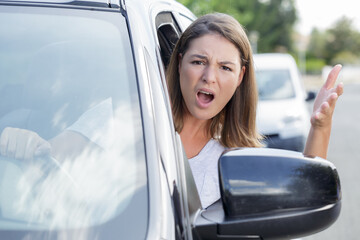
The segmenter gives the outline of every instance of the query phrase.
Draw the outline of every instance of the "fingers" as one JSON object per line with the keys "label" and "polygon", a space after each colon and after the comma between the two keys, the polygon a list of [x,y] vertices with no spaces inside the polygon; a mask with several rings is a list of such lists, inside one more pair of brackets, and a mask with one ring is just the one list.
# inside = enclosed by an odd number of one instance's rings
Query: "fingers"
{"label": "fingers", "polygon": [[8,128],[5,128],[1,134],[0,139],[0,151],[1,155],[6,156],[7,152],[7,148],[9,139],[8,140],[9,134],[6,132],[8,132]]}
{"label": "fingers", "polygon": [[329,90],[327,94],[328,95],[324,102],[328,102],[331,108],[334,108],[337,100],[343,93],[343,83],[339,83],[337,86]]}
{"label": "fingers", "polygon": [[51,146],[47,141],[43,139],[36,133],[28,130],[8,127],[4,129],[0,137],[0,151],[1,155],[13,158],[20,159],[31,160],[37,154],[43,155],[46,153],[50,153]]}
{"label": "fingers", "polygon": [[[23,159],[27,148],[27,141],[18,136],[22,134],[21,133],[20,129],[15,129],[15,137],[9,139],[12,139],[14,143],[12,149],[11,155],[8,157],[14,157],[17,159]],[[9,151],[9,148],[8,149]]]}
{"label": "fingers", "polygon": [[337,96],[339,95],[335,92],[331,94],[328,99],[328,102],[331,107],[335,107],[335,104],[339,96]]}
{"label": "fingers", "polygon": [[340,96],[343,94],[344,89],[344,85],[342,82],[338,84],[335,91],[336,91],[337,95]]}
{"label": "fingers", "polygon": [[[35,152],[39,144],[39,139],[40,137],[37,138],[38,135],[37,134],[34,136],[29,136],[26,140],[25,145],[25,149],[21,152],[23,152],[23,155],[18,159],[22,159],[29,160],[33,159],[34,155]],[[19,150],[21,151],[20,148]]]}
{"label": "fingers", "polygon": [[320,108],[320,112],[323,114],[331,117],[332,115],[332,113],[335,107],[336,102],[338,98],[338,96],[336,92],[332,93],[327,99],[328,100],[321,104]]}
{"label": "fingers", "polygon": [[314,117],[318,120],[321,120],[322,118],[327,116],[330,112],[330,106],[328,102],[324,102],[320,107],[320,111],[316,113],[316,117]]}
{"label": "fingers", "polygon": [[15,157],[16,147],[16,138],[17,132],[16,134],[16,130],[17,129],[8,127],[4,129],[1,135],[0,146],[1,151],[1,155],[9,157]]}
{"label": "fingers", "polygon": [[311,118],[311,123],[313,127],[319,127],[323,129],[331,129],[332,119],[333,114],[337,100],[343,93],[344,87],[343,83],[339,83],[336,87],[335,85],[337,78],[342,67],[341,65],[336,65],[330,72],[327,80],[323,86],[320,90],[314,103],[313,114]]}
{"label": "fingers", "polygon": [[16,131],[14,131],[14,135],[15,137],[8,137],[7,154],[8,157],[13,157],[11,158],[15,157],[16,148],[17,144],[16,138],[17,138],[17,129],[13,129]]}
{"label": "fingers", "polygon": [[320,121],[325,121],[327,117],[328,118],[331,119],[333,112],[335,108],[336,102],[338,98],[338,94],[335,92],[334,92],[328,97],[327,101],[323,102],[320,106],[319,110],[315,113],[315,116],[314,116],[317,121],[322,120]]}
{"label": "fingers", "polygon": [[326,81],[324,85],[324,87],[328,90],[334,87],[335,85],[336,80],[339,74],[342,67],[342,65],[338,64],[334,66],[330,72]]}

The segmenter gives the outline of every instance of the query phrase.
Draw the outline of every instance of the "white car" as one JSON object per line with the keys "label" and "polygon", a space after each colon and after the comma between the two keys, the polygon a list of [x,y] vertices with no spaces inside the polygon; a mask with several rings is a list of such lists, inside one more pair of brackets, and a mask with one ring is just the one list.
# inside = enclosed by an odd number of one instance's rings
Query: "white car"
{"label": "white car", "polygon": [[254,58],[256,75],[259,94],[259,100],[257,121],[257,125],[260,132],[265,138],[264,143],[267,147],[285,149],[299,151],[303,151],[306,138],[310,125],[310,115],[306,104],[306,100],[310,100],[314,98],[314,94],[307,96],[302,83],[296,63],[292,56],[288,54],[274,53],[266,53],[264,54],[255,54]]}
{"label": "white car", "polygon": [[0,0],[0,97],[0,132],[16,127],[20,137],[31,131],[46,140],[56,140],[61,148],[57,157],[51,151],[39,153],[32,159],[26,160],[14,155],[5,155],[0,150],[0,240],[107,240],[122,239],[139,240],[264,239],[289,239],[313,234],[331,225],[339,217],[341,206],[341,190],[339,176],[333,163],[317,158],[308,158],[297,152],[264,148],[230,149],[219,158],[219,180],[221,199],[208,207],[203,208],[179,134],[175,132],[164,73],[174,44],[186,27],[196,17],[176,0]]}

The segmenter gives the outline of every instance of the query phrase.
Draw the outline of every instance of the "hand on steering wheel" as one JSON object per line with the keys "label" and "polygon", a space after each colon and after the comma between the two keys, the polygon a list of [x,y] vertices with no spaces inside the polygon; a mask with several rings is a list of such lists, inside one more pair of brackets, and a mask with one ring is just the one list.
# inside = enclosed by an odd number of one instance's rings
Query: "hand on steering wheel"
{"label": "hand on steering wheel", "polygon": [[[50,155],[51,150],[51,146],[49,142],[40,137],[37,133],[29,130],[9,127],[7,127],[2,131],[0,138],[0,153],[3,157],[0,156],[0,160],[7,160],[6,158],[15,159],[20,160],[16,162],[18,166],[25,167],[30,165],[35,166],[41,169],[42,174],[45,176],[55,170],[59,170],[68,177],[75,186],[77,185],[71,175],[61,165],[55,158]],[[34,159],[38,160],[36,162],[28,161],[20,161],[22,160],[32,160]]]}
{"label": "hand on steering wheel", "polygon": [[8,127],[2,131],[0,138],[0,154],[7,157],[14,158],[18,159],[31,160],[35,157],[42,156],[49,156],[51,151],[51,147],[50,143],[42,138],[36,133],[30,130]]}

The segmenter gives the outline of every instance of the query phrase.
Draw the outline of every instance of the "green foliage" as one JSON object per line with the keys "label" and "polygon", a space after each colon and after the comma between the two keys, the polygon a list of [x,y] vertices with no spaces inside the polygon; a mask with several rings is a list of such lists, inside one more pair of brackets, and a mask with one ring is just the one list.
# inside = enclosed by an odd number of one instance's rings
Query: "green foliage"
{"label": "green foliage", "polygon": [[276,52],[280,50],[283,51],[292,51],[293,49],[291,36],[292,36],[294,24],[297,18],[294,1],[290,0],[271,0],[267,1],[257,1],[256,5],[254,9],[254,19],[245,27],[251,31],[258,31],[259,33],[258,52]]}
{"label": "green foliage", "polygon": [[245,23],[249,23],[254,17],[254,12],[250,10],[254,8],[252,6],[254,1],[232,0],[177,0],[181,3],[189,8],[195,15],[200,16],[209,13],[217,12],[226,13],[231,15],[244,25]]}
{"label": "green foliage", "polygon": [[327,37],[326,34],[320,31],[316,28],[315,27],[312,31],[310,36],[311,36],[307,49],[307,57],[310,58],[321,58],[321,59],[325,58],[325,46]]}
{"label": "green foliage", "polygon": [[338,64],[339,63],[343,65],[348,65],[359,64],[360,62],[359,56],[358,56],[352,52],[348,51],[341,51],[343,52],[339,52],[337,55],[336,54],[332,60],[332,65]]}
{"label": "green foliage", "polygon": [[293,49],[291,36],[292,36],[293,27],[296,21],[297,17],[294,0],[178,0],[191,10],[198,16],[208,13],[215,12],[220,12],[230,14],[240,22],[244,26],[248,33],[253,32],[257,32],[258,36],[257,48],[259,52],[273,52],[283,48],[286,51],[290,51]]}
{"label": "green foliage", "polygon": [[322,32],[316,29],[312,31],[310,40],[307,52],[307,56],[311,58],[317,58],[324,59],[326,64],[333,65],[338,63],[347,64],[353,64],[359,62],[359,58],[357,57],[360,53],[360,33],[354,29],[352,25],[352,21],[345,17],[343,17],[337,21],[333,27],[326,30],[327,31]]}
{"label": "green foliage", "polygon": [[[246,29],[253,46],[259,52],[297,52],[294,48],[293,29],[297,19],[297,12],[295,8],[294,0],[178,0],[190,9],[198,16],[208,13],[215,12],[221,12],[229,14],[236,18]],[[306,54],[308,62],[306,66],[307,70],[313,73],[318,71],[325,64],[332,65],[336,63],[351,64],[359,62],[360,48],[360,33],[355,30],[350,19],[343,17],[337,21],[333,27],[325,31],[319,31],[317,28],[312,31]]]}
{"label": "green foliage", "polygon": [[308,74],[321,74],[322,69],[326,64],[324,59],[312,58],[306,60],[306,70]]}
{"label": "green foliage", "polygon": [[356,53],[360,53],[360,48],[359,44],[360,34],[356,31],[354,29],[352,25],[352,21],[344,16],[336,23],[334,27],[329,29],[327,32],[327,40],[325,46],[326,51],[324,55],[327,62],[329,63],[333,63],[333,61],[338,54],[344,51]]}

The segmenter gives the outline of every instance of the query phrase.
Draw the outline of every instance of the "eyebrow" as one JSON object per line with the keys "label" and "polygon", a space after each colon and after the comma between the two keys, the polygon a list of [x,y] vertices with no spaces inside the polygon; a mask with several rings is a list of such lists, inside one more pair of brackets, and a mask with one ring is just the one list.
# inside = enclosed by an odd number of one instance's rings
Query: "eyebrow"
{"label": "eyebrow", "polygon": [[[219,63],[219,64],[228,65],[236,65],[234,62],[230,61],[222,61],[220,62]],[[192,54],[191,57],[196,57],[202,59],[208,59],[206,56],[198,54]]]}
{"label": "eyebrow", "polygon": [[197,54],[192,54],[191,57],[196,57],[202,59],[207,59],[207,57],[203,55]]}
{"label": "eyebrow", "polygon": [[233,62],[229,61],[221,61],[220,64],[227,65],[237,65]]}

